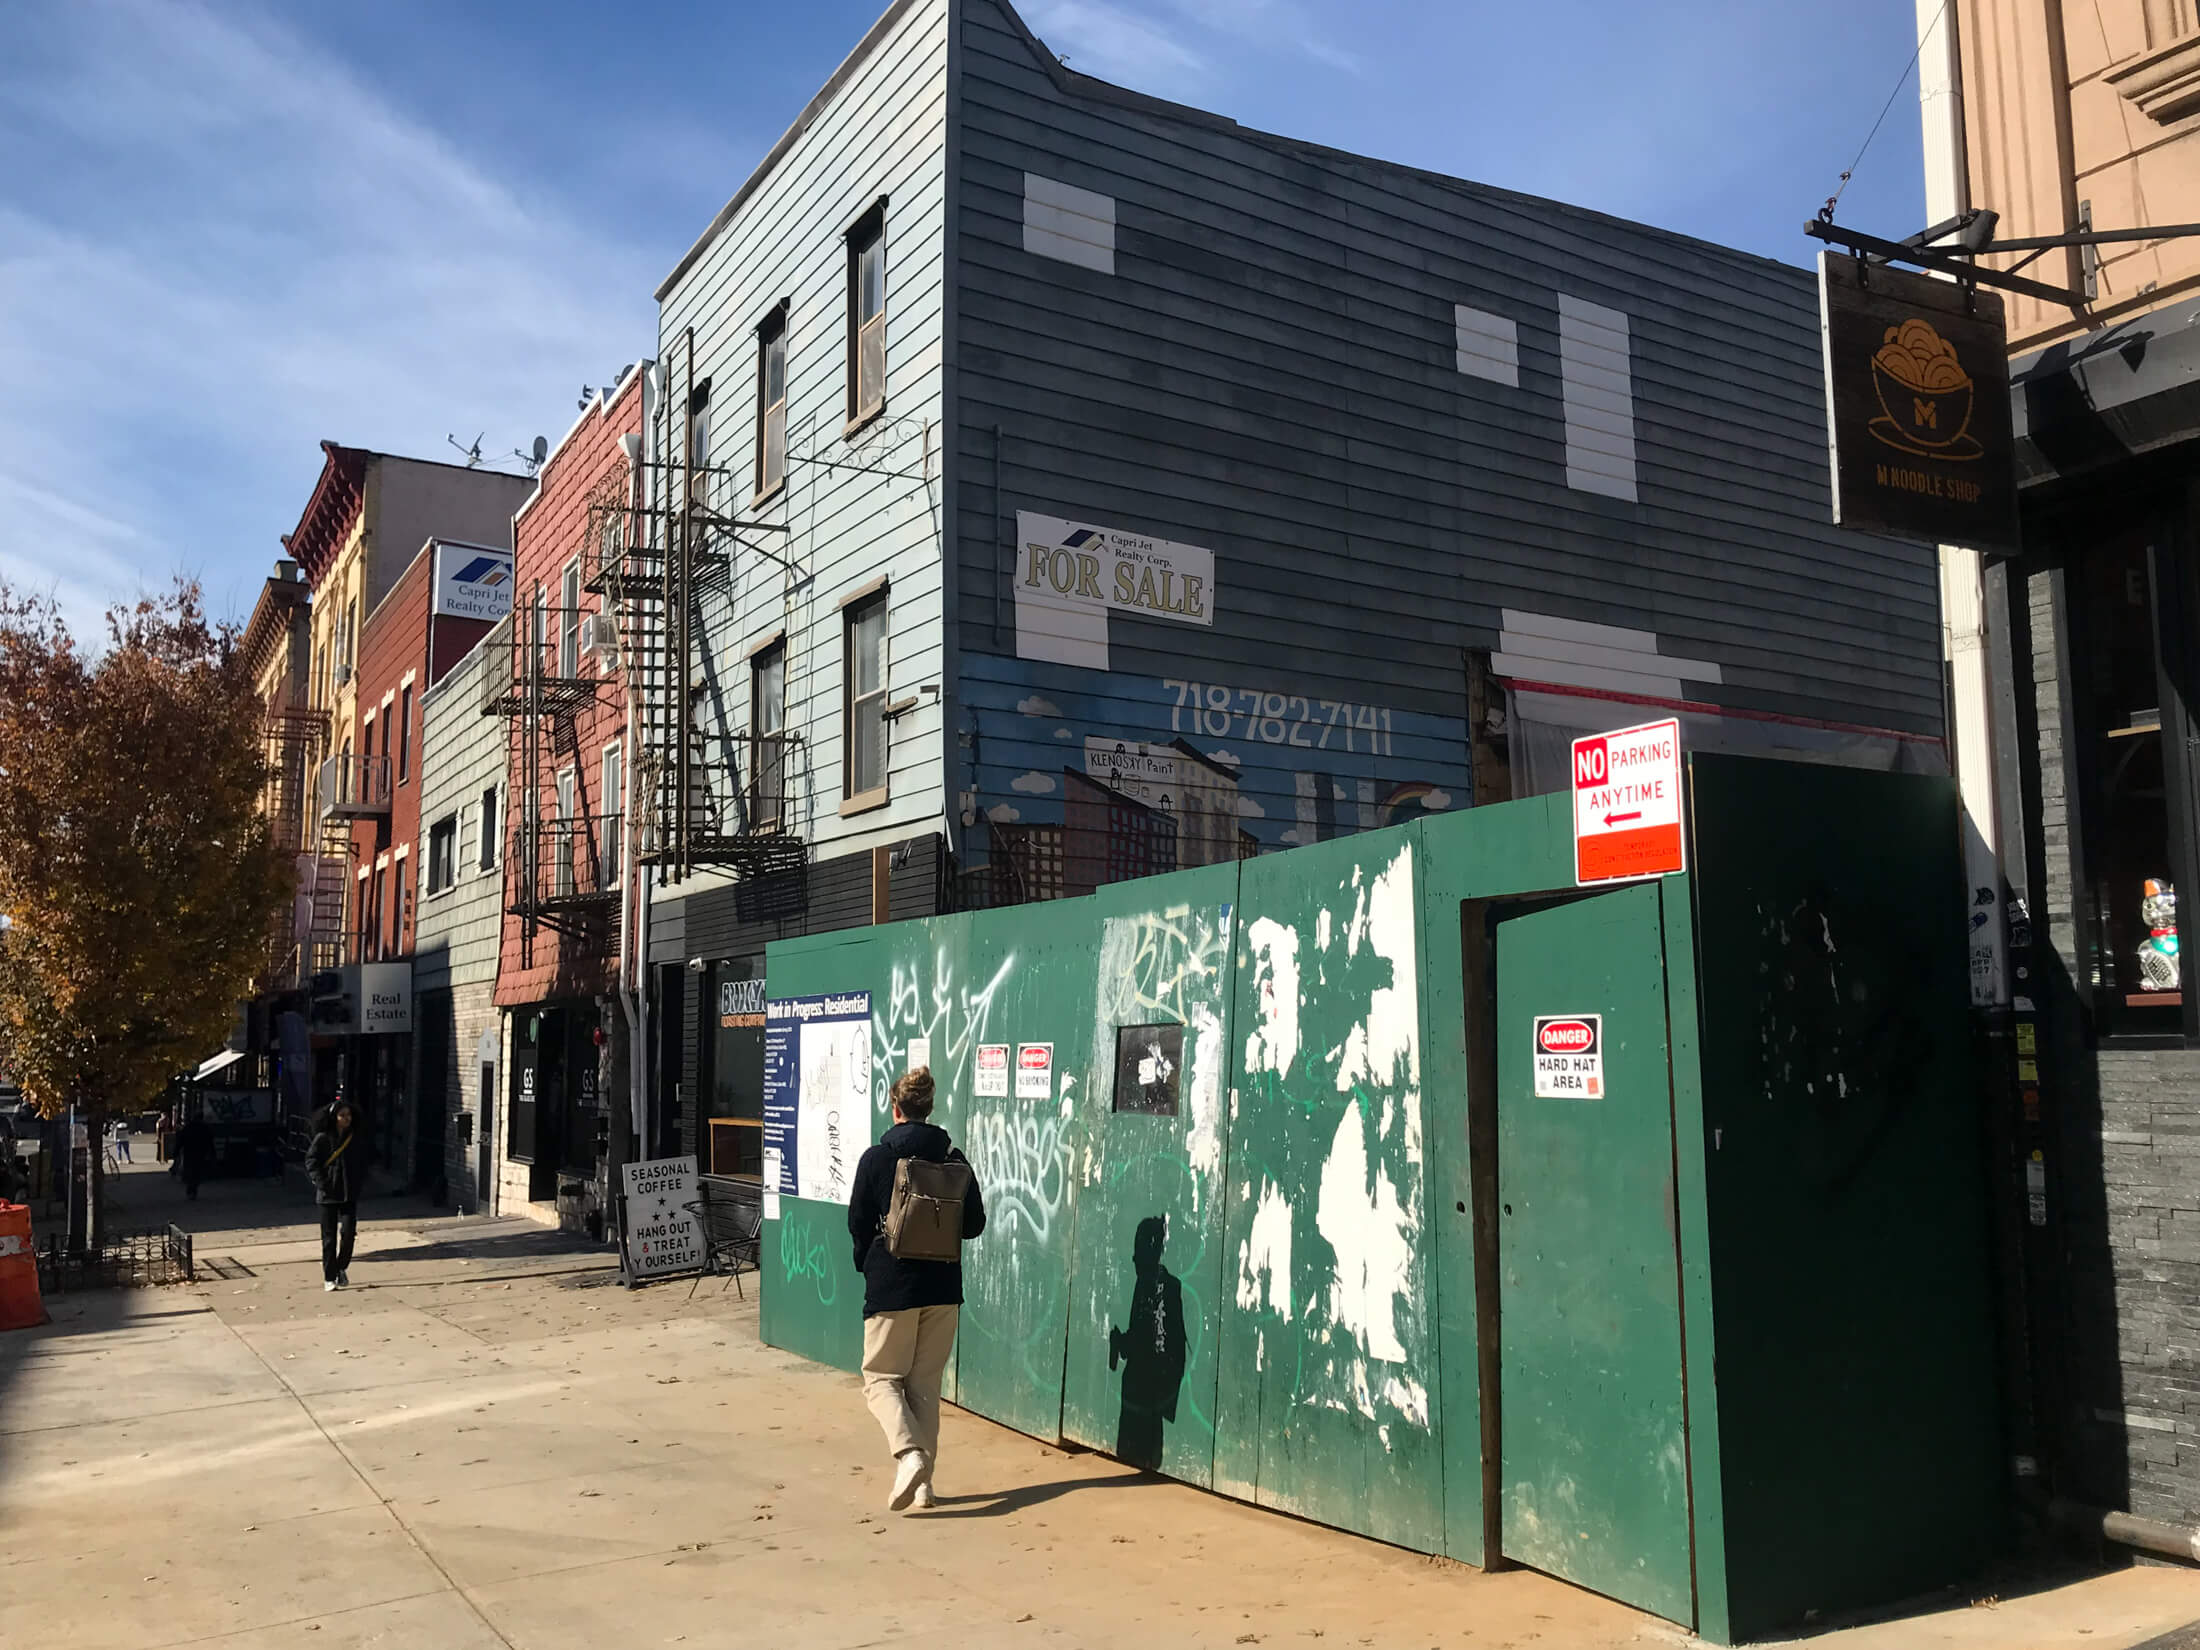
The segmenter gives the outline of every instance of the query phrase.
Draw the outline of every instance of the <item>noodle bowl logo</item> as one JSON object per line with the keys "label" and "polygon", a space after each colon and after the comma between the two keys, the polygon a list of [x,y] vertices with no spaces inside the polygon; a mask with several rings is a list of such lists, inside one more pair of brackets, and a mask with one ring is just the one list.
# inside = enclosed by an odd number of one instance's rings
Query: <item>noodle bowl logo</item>
{"label": "noodle bowl logo", "polygon": [[1913,456],[1965,461],[1981,458],[1984,448],[1967,432],[1973,413],[1974,385],[1952,346],[1927,320],[1913,317],[1885,330],[1882,344],[1872,357],[1872,377],[1883,416],[1870,420],[1870,433],[1885,445]]}

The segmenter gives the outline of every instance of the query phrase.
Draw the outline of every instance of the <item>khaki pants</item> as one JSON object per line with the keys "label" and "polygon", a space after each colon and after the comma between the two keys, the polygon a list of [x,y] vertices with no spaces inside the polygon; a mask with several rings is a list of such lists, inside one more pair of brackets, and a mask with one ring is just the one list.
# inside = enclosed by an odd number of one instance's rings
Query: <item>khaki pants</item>
{"label": "khaki pants", "polygon": [[917,1449],[936,1459],[940,1424],[941,1384],[958,1325],[960,1307],[947,1305],[914,1308],[874,1315],[865,1320],[863,1369],[865,1401],[881,1426],[894,1456]]}

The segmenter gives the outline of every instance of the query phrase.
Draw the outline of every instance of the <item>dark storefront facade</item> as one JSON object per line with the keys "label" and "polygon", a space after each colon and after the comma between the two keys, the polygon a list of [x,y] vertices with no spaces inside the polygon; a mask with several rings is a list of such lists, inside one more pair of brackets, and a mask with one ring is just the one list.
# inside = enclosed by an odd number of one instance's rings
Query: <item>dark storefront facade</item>
{"label": "dark storefront facade", "polygon": [[937,914],[945,909],[947,862],[941,837],[926,834],[894,847],[825,860],[803,873],[701,890],[652,905],[650,1045],[659,1104],[652,1155],[696,1154],[700,1171],[755,1181],[762,1170],[765,947],[770,941]]}
{"label": "dark storefront facade", "polygon": [[2010,907],[2016,1138],[2011,1226],[2021,1217],[2030,1383],[2029,1432],[2053,1495],[2186,1527],[2200,1522],[2200,1212],[2200,1002],[2176,904],[2200,874],[2200,317],[2189,302],[2013,363],[2025,551],[1987,573],[1995,650],[1997,763]]}

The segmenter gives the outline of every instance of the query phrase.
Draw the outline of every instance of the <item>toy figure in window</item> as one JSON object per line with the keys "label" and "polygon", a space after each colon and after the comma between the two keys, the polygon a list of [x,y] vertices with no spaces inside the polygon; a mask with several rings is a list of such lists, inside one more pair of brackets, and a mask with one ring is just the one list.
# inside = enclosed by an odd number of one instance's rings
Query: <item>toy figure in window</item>
{"label": "toy figure in window", "polygon": [[2141,914],[2150,931],[2149,937],[2140,944],[2137,954],[2145,989],[2154,992],[2176,991],[2180,986],[2179,943],[2176,924],[2176,895],[2173,885],[2167,880],[2150,878],[2145,881]]}

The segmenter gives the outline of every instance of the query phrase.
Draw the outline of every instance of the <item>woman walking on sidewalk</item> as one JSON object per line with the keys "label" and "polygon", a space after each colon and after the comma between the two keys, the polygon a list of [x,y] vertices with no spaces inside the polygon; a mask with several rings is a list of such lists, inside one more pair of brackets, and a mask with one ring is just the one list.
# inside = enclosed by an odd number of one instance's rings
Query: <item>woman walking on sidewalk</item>
{"label": "woman walking on sidewalk", "polygon": [[356,1231],[356,1204],[363,1152],[355,1132],[355,1114],[350,1102],[339,1097],[329,1112],[324,1129],[314,1137],[308,1156],[308,1168],[320,1209],[324,1292],[348,1287],[348,1266],[353,1253]]}

